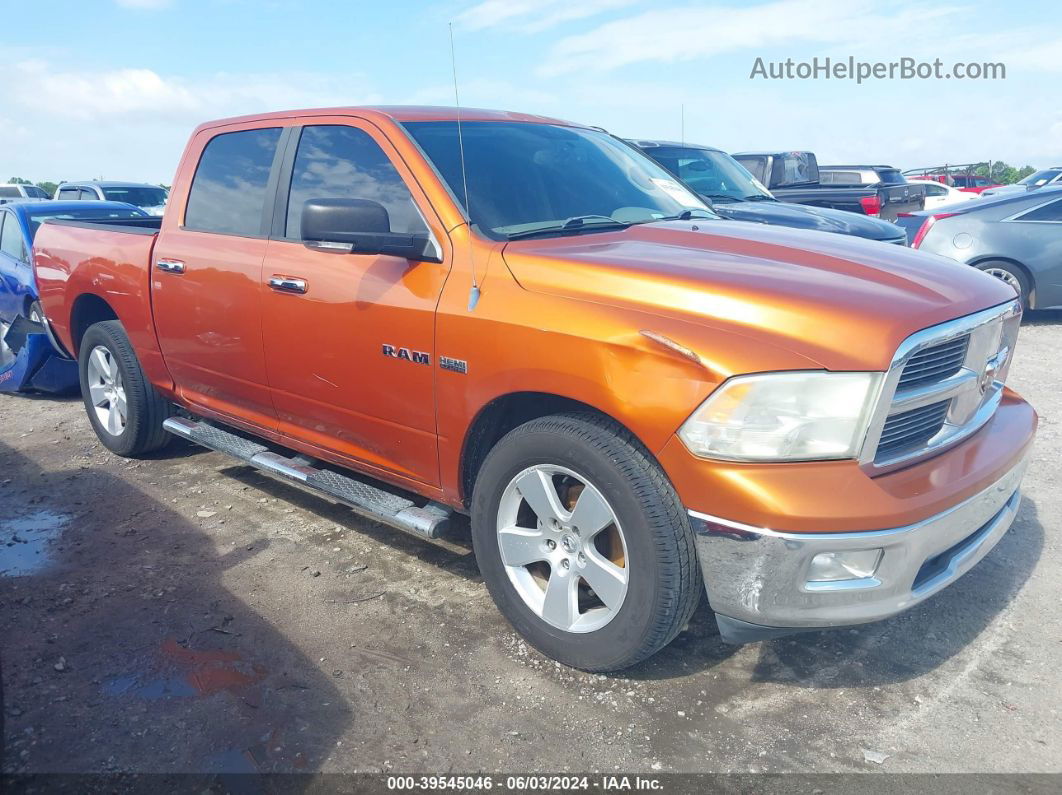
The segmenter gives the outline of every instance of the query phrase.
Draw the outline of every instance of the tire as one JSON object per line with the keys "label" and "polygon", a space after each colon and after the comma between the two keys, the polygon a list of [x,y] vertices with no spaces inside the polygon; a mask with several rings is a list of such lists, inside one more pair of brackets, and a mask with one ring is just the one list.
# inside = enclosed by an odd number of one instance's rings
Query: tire
{"label": "tire", "polygon": [[[172,404],[162,398],[146,378],[120,321],[111,320],[93,324],[86,332],[80,344],[79,371],[81,390],[89,420],[101,443],[117,455],[134,458],[162,449],[173,437],[162,428],[163,421],[173,413]],[[125,409],[124,418],[121,411],[123,395]]]}
{"label": "tire", "polygon": [[[523,424],[503,437],[486,457],[475,482],[471,514],[474,551],[488,590],[501,612],[528,642],[549,657],[578,669],[597,672],[621,670],[644,660],[664,647],[685,627],[699,603],[702,587],[693,536],[683,505],[659,466],[632,436],[616,424],[595,414],[552,415]],[[543,518],[551,511],[531,509],[548,491],[536,492],[539,483],[559,500],[560,530],[553,530]],[[594,526],[579,528],[575,521],[597,526],[610,517],[616,520],[595,535]],[[573,591],[549,591],[558,583],[567,583]],[[537,558],[522,566],[523,557]],[[550,595],[565,594],[559,601]]]}
{"label": "tire", "polygon": [[980,270],[996,277],[1013,287],[1018,293],[1023,309],[1028,309],[1030,305],[1030,296],[1031,286],[1029,278],[1023,269],[1013,263],[1005,261],[987,261],[976,264],[976,267]]}

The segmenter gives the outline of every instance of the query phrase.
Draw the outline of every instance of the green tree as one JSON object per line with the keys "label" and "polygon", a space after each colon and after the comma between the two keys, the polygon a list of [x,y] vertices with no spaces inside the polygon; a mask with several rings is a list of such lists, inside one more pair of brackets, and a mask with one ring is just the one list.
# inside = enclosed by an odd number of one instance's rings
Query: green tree
{"label": "green tree", "polygon": [[1027,165],[1021,168],[1016,168],[1002,161],[995,161],[991,163],[991,171],[987,164],[980,166],[975,170],[975,174],[979,176],[985,176],[1000,184],[1012,184],[1017,182],[1030,174],[1034,173],[1035,169],[1031,166]]}
{"label": "green tree", "polygon": [[8,181],[9,184],[28,185],[34,184],[31,181],[20,177],[11,177]]}
{"label": "green tree", "polygon": [[39,187],[51,196],[54,196],[56,191],[58,187],[58,183],[49,181],[41,181],[37,183],[38,187]]}

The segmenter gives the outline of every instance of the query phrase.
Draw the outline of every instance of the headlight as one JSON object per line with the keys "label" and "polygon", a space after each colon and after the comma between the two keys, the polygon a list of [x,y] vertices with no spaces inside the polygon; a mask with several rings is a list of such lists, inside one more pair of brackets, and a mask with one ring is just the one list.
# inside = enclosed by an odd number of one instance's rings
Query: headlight
{"label": "headlight", "polygon": [[678,435],[696,456],[743,461],[775,461],[855,458],[864,437],[882,373],[832,373],[816,371],[762,374],[731,378],[717,389],[682,426]]}

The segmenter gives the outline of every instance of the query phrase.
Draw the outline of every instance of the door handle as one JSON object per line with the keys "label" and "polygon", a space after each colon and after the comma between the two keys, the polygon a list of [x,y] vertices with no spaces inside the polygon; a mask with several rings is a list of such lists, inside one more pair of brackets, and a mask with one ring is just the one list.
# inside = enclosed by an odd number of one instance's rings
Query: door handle
{"label": "door handle", "polygon": [[302,294],[306,293],[308,288],[306,280],[299,278],[283,276],[274,276],[270,278],[268,283],[271,288],[278,291]]}
{"label": "door handle", "polygon": [[181,274],[185,272],[185,263],[179,260],[165,259],[159,259],[156,263],[157,269],[171,273]]}

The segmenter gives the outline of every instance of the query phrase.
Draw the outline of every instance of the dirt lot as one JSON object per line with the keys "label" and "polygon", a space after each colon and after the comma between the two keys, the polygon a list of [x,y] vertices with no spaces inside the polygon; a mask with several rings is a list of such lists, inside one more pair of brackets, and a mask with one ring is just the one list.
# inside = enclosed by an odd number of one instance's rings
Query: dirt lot
{"label": "dirt lot", "polygon": [[[6,771],[610,771],[938,771],[1057,772],[1061,770],[1062,630],[1060,422],[1062,415],[1062,313],[1042,313],[1026,320],[1010,382],[1039,408],[1042,423],[1019,520],[994,552],[956,585],[904,616],[879,624],[734,648],[723,644],[704,606],[687,632],[655,659],[619,677],[587,675],[561,667],[526,647],[496,612],[479,578],[464,525],[437,546],[406,537],[204,450],[177,444],[157,460],[134,462],[113,457],[94,441],[79,401],[0,396],[0,571],[0,635],[5,703]],[[865,753],[887,755],[882,764],[866,760]]]}

